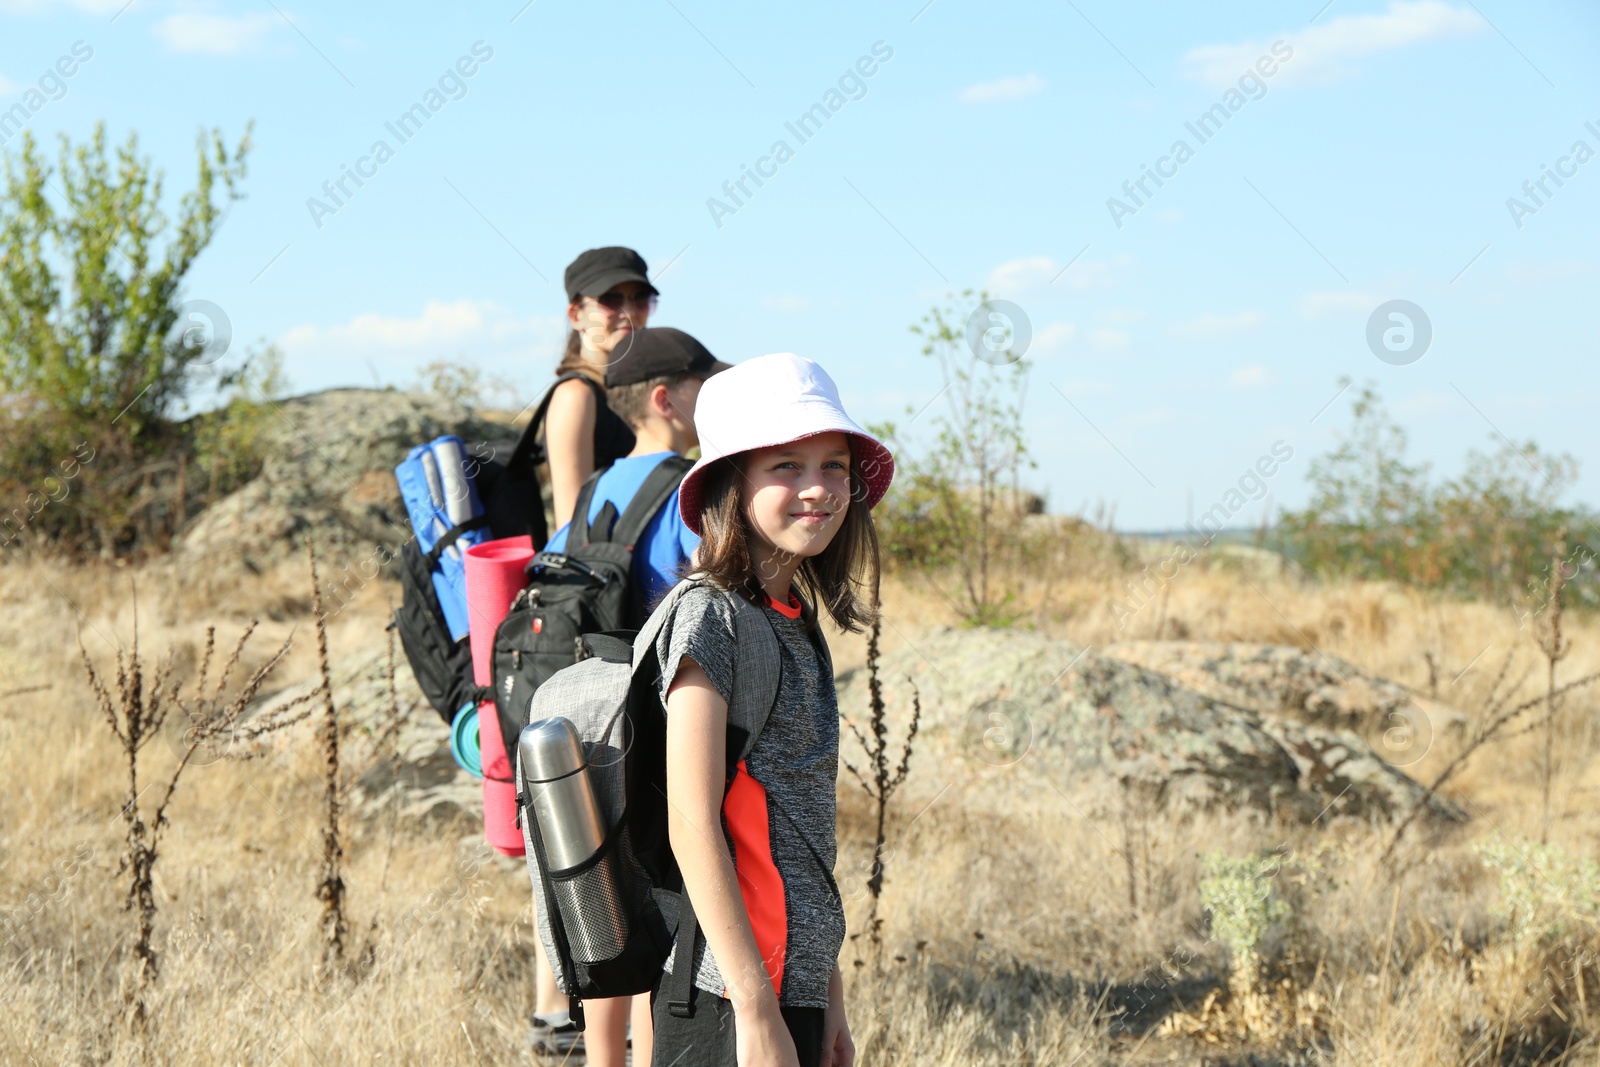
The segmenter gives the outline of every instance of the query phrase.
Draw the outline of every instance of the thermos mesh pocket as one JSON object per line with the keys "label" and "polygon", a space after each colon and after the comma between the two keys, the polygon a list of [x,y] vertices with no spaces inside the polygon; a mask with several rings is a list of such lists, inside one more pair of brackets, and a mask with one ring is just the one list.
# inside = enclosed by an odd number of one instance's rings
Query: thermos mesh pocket
{"label": "thermos mesh pocket", "polygon": [[611,855],[607,855],[589,869],[570,879],[552,880],[551,887],[562,918],[570,951],[575,961],[586,964],[600,963],[614,958],[621,953],[628,936],[628,924]]}

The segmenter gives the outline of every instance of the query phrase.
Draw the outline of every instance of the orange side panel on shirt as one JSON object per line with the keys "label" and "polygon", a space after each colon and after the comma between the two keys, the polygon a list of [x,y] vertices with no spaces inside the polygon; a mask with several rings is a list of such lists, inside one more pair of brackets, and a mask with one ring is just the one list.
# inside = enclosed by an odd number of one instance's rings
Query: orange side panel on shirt
{"label": "orange side panel on shirt", "polygon": [[725,820],[734,843],[735,863],[740,890],[750,919],[757,947],[776,992],[781,992],[787,933],[785,889],[771,853],[768,804],[764,787],[749,775],[745,763],[741,761],[725,798],[723,808]]}

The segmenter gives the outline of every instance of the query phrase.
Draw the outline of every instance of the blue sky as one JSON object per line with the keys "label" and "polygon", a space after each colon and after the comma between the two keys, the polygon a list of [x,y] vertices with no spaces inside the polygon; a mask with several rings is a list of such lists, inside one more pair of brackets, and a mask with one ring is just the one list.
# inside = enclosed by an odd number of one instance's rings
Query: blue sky
{"label": "blue sky", "polygon": [[[1294,451],[1269,482],[1275,506],[1304,502],[1306,465],[1347,423],[1337,378],[1373,379],[1412,435],[1413,453],[1447,474],[1497,433],[1574,453],[1588,464],[1573,499],[1600,502],[1594,410],[1600,394],[1594,327],[1600,164],[1574,148],[1600,152],[1600,9],[1574,1],[1522,6],[1499,0],[1319,0],[1290,4],[974,4],[958,0],[768,7],[695,0],[652,0],[597,9],[547,0],[441,5],[0,0],[0,109],[23,103],[36,137],[84,137],[103,119],[115,141],[135,130],[176,191],[192,183],[196,129],[217,126],[232,139],[256,122],[246,193],[191,276],[187,295],[225,308],[237,341],[278,343],[297,392],[339,384],[408,383],[432,359],[464,360],[515,383],[507,404],[528,403],[544,388],[562,337],[562,267],[594,244],[629,243],[649,259],[664,294],[654,323],[689,329],[725,360],[791,349],[829,368],[858,420],[896,419],[936,398],[939,377],[905,329],[946,291],[981,287],[1020,306],[1032,329],[1026,421],[1039,468],[1030,477],[1058,512],[1111,502],[1124,529],[1170,528],[1215,503],[1279,440]],[[1392,366],[1367,346],[1368,317],[1395,298],[1415,302],[1431,322],[1432,342],[1420,360]],[[322,186],[357,166],[370,175],[332,210]],[[758,166],[769,175],[730,211],[723,185]],[[786,127],[815,104],[838,108],[803,142]],[[437,107],[403,143],[389,127],[414,104]],[[1187,127],[1218,109],[1204,141]],[[1148,167],[1171,176],[1133,189]]]}

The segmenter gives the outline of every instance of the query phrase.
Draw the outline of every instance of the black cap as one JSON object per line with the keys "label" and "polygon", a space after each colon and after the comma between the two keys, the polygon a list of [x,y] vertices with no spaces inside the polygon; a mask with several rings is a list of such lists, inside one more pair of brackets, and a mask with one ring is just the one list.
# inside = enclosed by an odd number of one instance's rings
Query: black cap
{"label": "black cap", "polygon": [[583,251],[566,269],[564,277],[565,288],[570,302],[575,302],[582,296],[599,296],[619,284],[630,281],[642,283],[653,292],[658,292],[648,279],[646,262],[636,251],[625,247],[609,246]]}
{"label": "black cap", "polygon": [[696,339],[683,331],[668,326],[635,330],[613,353],[605,374],[605,386],[612,388],[670,376],[694,376],[705,378],[728,368],[730,364],[719,361]]}

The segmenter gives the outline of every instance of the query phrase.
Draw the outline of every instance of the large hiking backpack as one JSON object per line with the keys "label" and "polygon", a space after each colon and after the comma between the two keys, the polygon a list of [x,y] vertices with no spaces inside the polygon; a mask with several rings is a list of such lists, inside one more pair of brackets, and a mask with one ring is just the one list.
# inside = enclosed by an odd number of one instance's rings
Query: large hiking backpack
{"label": "large hiking backpack", "polygon": [[[451,556],[480,541],[529,534],[536,546],[546,542],[548,531],[537,468],[546,459],[538,439],[555,387],[575,377],[591,384],[603,403],[602,387],[581,374],[562,375],[540,401],[528,425],[508,451],[505,442],[481,441],[463,446],[462,470],[468,489],[463,510],[459,494],[443,493],[444,503],[432,498],[425,463],[431,457],[437,473],[440,442],[462,442],[449,436],[414,448],[395,470],[415,536],[400,548],[398,569],[403,595],[390,627],[397,630],[419,688],[448,726],[454,723],[460,712],[488,698],[487,691],[475,684],[465,622],[467,616],[464,574]],[[448,507],[452,497],[458,505],[453,513]],[[448,514],[448,526],[439,519]],[[446,472],[453,481],[457,472]]]}
{"label": "large hiking backpack", "polygon": [[[668,839],[666,793],[666,718],[657,690],[660,671],[654,644],[679,596],[705,579],[697,574],[675,586],[638,633],[588,634],[581,639],[585,658],[551,676],[532,698],[531,721],[560,716],[572,723],[580,739],[606,828],[600,850],[573,867],[556,871],[549,867],[519,754],[513,754],[519,811],[540,936],[559,988],[570,996],[574,1019],[582,1025],[581,1000],[631,995],[651,990],[660,981],[676,935],[679,950],[666,992],[673,1015],[688,1016],[696,962],[703,939]],[[771,712],[782,682],[777,635],[762,611],[737,594],[724,592],[734,604],[736,658],[728,719],[725,782],[732,783],[739,763],[750,754]],[[581,961],[568,934],[573,909],[619,907],[628,931],[621,951],[610,959]],[[827,644],[818,640],[819,653],[827,660]]]}
{"label": "large hiking backpack", "polygon": [[506,616],[496,629],[492,663],[494,692],[486,698],[494,701],[508,751],[526,724],[534,693],[549,677],[583,657],[579,637],[590,633],[639,629],[648,615],[643,589],[633,579],[633,553],[646,527],[677,488],[693,461],[671,455],[660,462],[645,479],[619,516],[613,503],[607,501],[592,523],[587,519],[602,471],[591,476],[580,490],[562,552],[540,552],[528,565],[529,582],[513,601]]}

